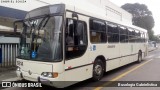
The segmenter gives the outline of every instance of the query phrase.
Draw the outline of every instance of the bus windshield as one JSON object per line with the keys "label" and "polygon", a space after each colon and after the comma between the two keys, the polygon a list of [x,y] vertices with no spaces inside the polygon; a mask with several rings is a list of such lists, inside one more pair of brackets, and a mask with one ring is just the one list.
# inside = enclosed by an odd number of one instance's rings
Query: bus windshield
{"label": "bus windshield", "polygon": [[21,35],[20,46],[18,58],[28,60],[34,60],[38,61],[47,62],[61,61],[62,59],[62,34],[61,28],[62,24],[62,16],[46,16],[44,17],[38,18],[29,20],[29,19],[23,21],[23,30]]}

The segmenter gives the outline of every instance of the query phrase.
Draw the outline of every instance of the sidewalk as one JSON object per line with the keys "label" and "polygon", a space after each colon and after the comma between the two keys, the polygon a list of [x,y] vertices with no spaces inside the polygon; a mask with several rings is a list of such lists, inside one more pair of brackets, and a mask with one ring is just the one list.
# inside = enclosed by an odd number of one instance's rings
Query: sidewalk
{"label": "sidewalk", "polygon": [[8,68],[1,68],[0,66],[0,81],[17,81],[18,79],[16,75],[16,67]]}

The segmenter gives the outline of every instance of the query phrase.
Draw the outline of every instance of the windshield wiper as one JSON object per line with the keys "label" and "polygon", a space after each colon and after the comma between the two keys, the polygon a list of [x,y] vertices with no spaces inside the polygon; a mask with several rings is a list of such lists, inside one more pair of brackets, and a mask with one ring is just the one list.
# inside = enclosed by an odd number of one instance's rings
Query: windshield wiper
{"label": "windshield wiper", "polygon": [[[37,30],[40,30],[42,26],[43,25],[43,27],[45,26],[49,19],[51,17],[49,15],[47,15],[42,20],[40,23],[38,27]],[[46,18],[48,19],[46,20]],[[43,25],[44,22],[44,25]],[[46,21],[45,20],[46,20]],[[45,22],[44,21],[45,21]]]}
{"label": "windshield wiper", "polygon": [[[36,57],[37,51],[38,50],[38,44],[37,44],[38,38],[39,38],[39,34],[40,34],[40,29],[44,27],[44,25],[48,22],[49,19],[49,16],[48,15],[43,18],[37,28],[34,28],[34,30],[32,34],[32,42],[31,42],[31,57],[34,58]],[[36,35],[36,31],[38,31],[38,35]],[[32,46],[33,46],[33,49],[32,49]],[[36,41],[34,42],[34,40]],[[43,25],[44,22],[44,25]],[[42,26],[43,25],[43,27]],[[33,45],[33,44],[35,44]],[[34,42],[34,43],[33,42]]]}
{"label": "windshield wiper", "polygon": [[[37,35],[36,43],[37,43],[37,40],[39,36],[39,32],[41,28],[43,29],[43,27],[45,27],[46,24],[46,25],[50,17],[47,15],[46,17],[44,17],[40,23],[37,29],[38,30],[38,35]],[[47,19],[46,19],[47,18]],[[46,20],[46,21],[45,20]],[[44,24],[43,24],[44,23]],[[43,25],[43,26],[42,26]]]}

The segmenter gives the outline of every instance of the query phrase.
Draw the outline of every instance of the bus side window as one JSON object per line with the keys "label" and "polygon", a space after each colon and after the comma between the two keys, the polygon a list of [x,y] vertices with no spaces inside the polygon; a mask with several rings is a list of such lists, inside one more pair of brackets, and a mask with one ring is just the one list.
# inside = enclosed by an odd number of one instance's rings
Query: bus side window
{"label": "bus side window", "polygon": [[77,30],[77,36],[79,37],[78,44],[82,44],[81,45],[86,43],[85,36],[83,35],[84,33],[84,27],[83,23],[78,23]]}
{"label": "bus side window", "polygon": [[89,24],[90,22],[90,39],[91,43],[103,43],[107,42],[106,30],[106,26],[104,21],[100,20],[92,19],[91,18]]}
{"label": "bus side window", "polygon": [[73,24],[70,24],[69,27],[69,29],[67,33],[66,34],[66,41],[67,45],[74,45],[73,34]]}
{"label": "bus side window", "polygon": [[66,59],[70,59],[72,58],[79,57],[83,54],[84,54],[87,48],[87,26],[85,22],[83,21],[76,20],[72,19],[67,19],[65,35],[66,36],[65,40],[66,38]]}
{"label": "bus side window", "polygon": [[123,26],[119,26],[120,34],[120,42],[123,43],[128,43],[128,39],[127,36],[128,38],[127,32],[127,28]]}
{"label": "bus side window", "polygon": [[107,23],[108,29],[108,34],[107,32],[108,36],[108,42],[111,43],[119,43],[119,30],[117,25],[112,23]]}

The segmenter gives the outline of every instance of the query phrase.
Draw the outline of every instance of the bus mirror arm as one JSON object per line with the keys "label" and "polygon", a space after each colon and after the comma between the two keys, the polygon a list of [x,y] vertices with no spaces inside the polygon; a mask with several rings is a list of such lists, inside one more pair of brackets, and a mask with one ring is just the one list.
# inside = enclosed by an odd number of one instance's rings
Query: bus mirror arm
{"label": "bus mirror arm", "polygon": [[13,24],[14,32],[17,32],[17,27],[18,27],[17,23],[20,23],[24,21],[22,20],[17,20],[19,21],[15,21]]}
{"label": "bus mirror arm", "polygon": [[73,12],[72,14],[72,18],[76,17],[78,21],[78,17],[77,13]]}
{"label": "bus mirror arm", "polygon": [[14,32],[17,32],[17,25],[14,24]]}

